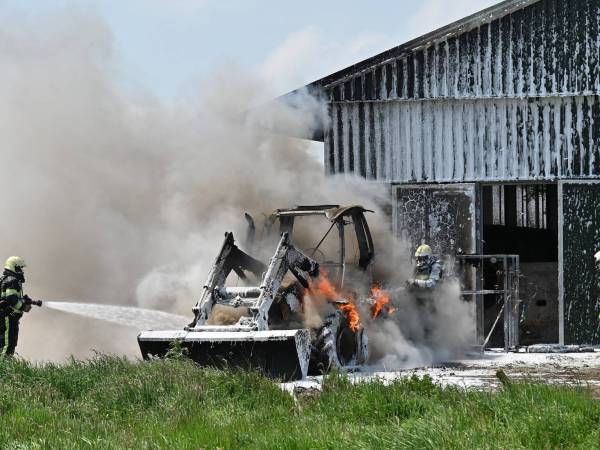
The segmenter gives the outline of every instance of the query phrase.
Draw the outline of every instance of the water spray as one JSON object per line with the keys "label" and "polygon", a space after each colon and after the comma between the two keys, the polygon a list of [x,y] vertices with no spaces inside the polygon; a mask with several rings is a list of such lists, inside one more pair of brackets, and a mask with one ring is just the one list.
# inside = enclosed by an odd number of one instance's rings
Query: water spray
{"label": "water spray", "polygon": [[65,301],[47,301],[43,301],[44,306],[51,309],[94,319],[113,323],[140,330],[144,329],[162,330],[172,328],[182,328],[189,321],[188,317],[173,314],[162,311],[133,307]]}

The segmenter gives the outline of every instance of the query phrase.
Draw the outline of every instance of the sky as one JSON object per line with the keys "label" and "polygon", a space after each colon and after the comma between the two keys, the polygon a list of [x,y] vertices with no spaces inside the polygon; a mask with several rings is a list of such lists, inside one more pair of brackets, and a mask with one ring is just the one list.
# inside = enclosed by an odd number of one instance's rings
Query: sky
{"label": "sky", "polygon": [[152,93],[165,102],[175,101],[200,81],[211,76],[219,66],[248,72],[267,82],[273,95],[282,94],[392,47],[497,3],[493,0],[394,0],[372,0],[368,2],[349,0],[306,0],[299,2],[270,0],[0,0],[0,15],[18,14],[32,19],[27,23],[35,24],[36,19],[64,9],[78,9],[103,17],[112,36],[113,51],[116,56],[114,67],[124,88],[134,93]]}

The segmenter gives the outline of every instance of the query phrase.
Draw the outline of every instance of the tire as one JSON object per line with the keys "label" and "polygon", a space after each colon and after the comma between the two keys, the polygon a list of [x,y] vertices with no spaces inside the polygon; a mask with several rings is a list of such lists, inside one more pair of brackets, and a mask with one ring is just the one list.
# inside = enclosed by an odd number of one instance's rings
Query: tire
{"label": "tire", "polygon": [[342,311],[337,311],[325,318],[321,327],[315,330],[315,337],[313,341],[309,370],[309,374],[313,375],[326,373],[332,370],[354,367],[365,364],[368,358],[368,345],[367,336],[365,330],[361,329],[356,332],[351,330],[348,319]]}

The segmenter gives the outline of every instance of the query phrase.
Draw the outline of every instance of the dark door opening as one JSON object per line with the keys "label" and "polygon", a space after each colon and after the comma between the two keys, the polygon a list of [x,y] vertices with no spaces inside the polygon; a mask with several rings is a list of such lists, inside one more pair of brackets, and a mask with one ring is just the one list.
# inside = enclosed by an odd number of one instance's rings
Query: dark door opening
{"label": "dark door opening", "polygon": [[[520,281],[520,298],[522,302],[522,320],[520,326],[520,345],[558,342],[558,209],[557,184],[539,184],[503,184],[482,186],[482,234],[484,254],[516,254],[520,256],[520,266],[522,277]],[[484,300],[484,329],[487,336],[502,305],[497,295],[485,295]],[[488,263],[484,269],[484,289],[494,289],[500,268]],[[492,335],[489,346],[503,346],[503,330],[499,326]]]}

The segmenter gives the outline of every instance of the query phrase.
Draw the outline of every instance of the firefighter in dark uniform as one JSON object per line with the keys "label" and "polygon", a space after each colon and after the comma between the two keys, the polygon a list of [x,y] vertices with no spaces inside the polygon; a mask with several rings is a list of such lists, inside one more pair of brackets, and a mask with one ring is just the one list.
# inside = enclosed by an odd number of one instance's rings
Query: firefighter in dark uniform
{"label": "firefighter in dark uniform", "polygon": [[0,280],[0,358],[14,354],[18,339],[19,327],[19,322],[24,312],[30,312],[32,303],[41,307],[41,301],[35,301],[30,299],[27,295],[23,295],[22,285],[25,281],[24,276],[23,269],[26,265],[22,257],[12,256],[6,260],[4,272]]}

